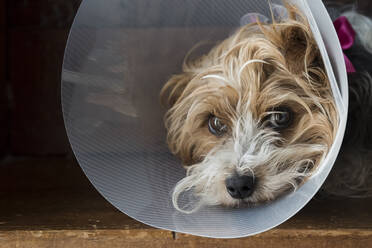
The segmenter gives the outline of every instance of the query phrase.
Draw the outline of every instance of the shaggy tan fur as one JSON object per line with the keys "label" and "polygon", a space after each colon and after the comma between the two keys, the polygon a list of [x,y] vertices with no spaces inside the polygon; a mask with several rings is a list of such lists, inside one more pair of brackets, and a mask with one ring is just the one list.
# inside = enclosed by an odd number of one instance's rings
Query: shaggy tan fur
{"label": "shaggy tan fur", "polygon": [[[206,164],[223,151],[229,151],[236,154],[236,142],[242,147],[240,153],[230,157],[237,157],[237,162],[247,151],[249,146],[256,146],[256,151],[251,151],[250,156],[257,156],[265,146],[270,157],[264,160],[258,159],[245,165],[258,179],[259,185],[253,196],[243,202],[253,204],[265,202],[275,199],[290,189],[295,188],[311,175],[327,152],[333,141],[338,126],[338,117],[330,86],[320,54],[306,18],[293,6],[286,5],[289,16],[287,20],[270,24],[254,23],[241,27],[230,37],[216,45],[210,52],[194,60],[185,59],[182,73],[172,76],[162,89],[161,96],[162,101],[169,109],[165,117],[165,125],[168,131],[167,139],[171,152],[180,157],[188,172],[188,176],[176,186],[173,200],[177,209],[179,195],[182,191],[191,190],[206,204],[218,204],[236,206],[242,202],[229,198],[223,186],[223,181],[237,166],[236,161],[230,160],[227,152],[226,157],[214,161],[214,163],[233,163],[228,167],[216,167],[213,178]],[[294,121],[290,127],[277,133],[263,126],[265,118],[278,106],[290,107],[294,114]],[[219,138],[208,131],[208,120],[211,115],[219,117],[228,127],[228,132]],[[258,141],[263,134],[257,136],[257,132],[264,132],[265,142],[257,141],[253,144],[240,139],[247,136],[249,126]]]}

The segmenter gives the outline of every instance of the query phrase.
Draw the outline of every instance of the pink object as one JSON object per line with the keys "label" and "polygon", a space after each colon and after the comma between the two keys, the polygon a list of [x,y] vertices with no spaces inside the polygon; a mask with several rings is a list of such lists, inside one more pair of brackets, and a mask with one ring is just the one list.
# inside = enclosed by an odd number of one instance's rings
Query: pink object
{"label": "pink object", "polygon": [[[345,50],[351,48],[354,43],[356,33],[346,17],[342,16],[338,18],[333,23],[337,33],[342,49]],[[350,73],[356,72],[355,68],[352,63],[346,55],[344,53],[344,56],[346,67],[347,72]]]}

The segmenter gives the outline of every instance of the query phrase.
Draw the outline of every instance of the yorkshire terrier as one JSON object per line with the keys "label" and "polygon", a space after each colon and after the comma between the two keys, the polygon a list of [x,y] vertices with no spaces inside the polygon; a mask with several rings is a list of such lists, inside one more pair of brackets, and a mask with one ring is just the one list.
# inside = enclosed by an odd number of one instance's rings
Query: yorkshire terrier
{"label": "yorkshire terrier", "polygon": [[[172,153],[180,158],[188,174],[174,188],[172,200],[176,209],[185,212],[192,212],[202,205],[222,205],[231,207],[244,206],[253,206],[271,201],[299,187],[314,173],[332,145],[338,126],[339,118],[332,92],[319,49],[306,18],[296,7],[286,4],[287,17],[279,21],[273,20],[271,24],[258,21],[241,27],[232,35],[215,46],[207,53],[195,59],[186,56],[182,69],[182,73],[172,76],[165,85],[160,94],[163,103],[168,109],[165,118],[168,145]],[[351,89],[365,86],[358,84],[361,80],[370,87],[371,79],[366,68],[351,76]],[[180,204],[180,198],[188,192],[192,192],[193,200],[192,207],[186,207]],[[359,98],[360,93],[356,92],[355,99],[364,105],[366,100],[371,107],[371,97]],[[331,185],[328,192],[335,191],[340,187]],[[350,53],[350,58],[366,55],[356,52],[355,56]],[[361,113],[352,110],[350,118]],[[351,129],[359,129],[354,132],[364,132],[360,128],[352,126]],[[367,122],[371,117],[363,113]],[[365,132],[347,136],[365,135]],[[372,95],[369,87],[368,94]]]}

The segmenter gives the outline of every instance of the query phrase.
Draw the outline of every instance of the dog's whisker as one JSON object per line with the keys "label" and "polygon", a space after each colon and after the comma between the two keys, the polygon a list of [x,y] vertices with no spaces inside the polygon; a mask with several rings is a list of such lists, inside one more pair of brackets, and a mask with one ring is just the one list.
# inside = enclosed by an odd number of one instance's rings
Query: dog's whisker
{"label": "dog's whisker", "polygon": [[241,75],[245,68],[249,65],[253,63],[258,63],[269,64],[269,63],[263,60],[259,59],[253,59],[249,60],[243,64],[239,70],[238,75],[239,80],[241,77]]}
{"label": "dog's whisker", "polygon": [[210,78],[220,80],[225,83],[228,83],[228,80],[222,76],[218,75],[211,74],[213,75],[207,75],[202,77],[202,79],[208,79]]}

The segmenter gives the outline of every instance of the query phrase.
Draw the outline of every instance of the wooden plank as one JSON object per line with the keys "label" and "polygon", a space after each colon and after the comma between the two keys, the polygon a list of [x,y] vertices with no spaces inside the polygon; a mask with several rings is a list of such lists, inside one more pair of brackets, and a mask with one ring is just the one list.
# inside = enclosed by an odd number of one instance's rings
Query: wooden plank
{"label": "wooden plank", "polygon": [[36,158],[34,159],[12,159],[3,163],[0,167],[0,224],[0,231],[19,230],[41,230],[76,229],[113,228],[136,229],[140,228],[144,229],[148,227],[135,221],[118,211],[106,201],[102,197],[93,187],[81,170],[77,163],[72,160],[57,158]]}
{"label": "wooden plank", "polygon": [[140,230],[81,230],[73,231],[69,230],[49,231],[15,231],[9,232],[0,236],[1,241],[0,248],[24,247],[31,248],[43,248],[51,247],[56,248],[69,247],[92,248],[110,247],[111,248],[128,248],[139,247],[143,248],[152,247],[176,248],[180,247],[201,248],[220,248],[224,247],[231,248],[255,248],[259,247],[270,248],[327,248],[331,247],[344,248],[367,248],[371,247],[372,241],[371,232],[349,231],[340,230],[336,231],[308,231],[304,232],[295,230],[287,231],[272,231],[252,237],[237,239],[213,239],[196,237],[190,236],[173,239],[170,232],[152,229],[144,231]]}
{"label": "wooden plank", "polygon": [[263,247],[267,248],[296,247],[334,247],[345,248],[372,247],[372,217],[370,213],[372,206],[372,199],[320,200],[313,200],[293,218],[276,228],[262,234],[251,237],[239,239],[211,239],[182,234],[173,235],[172,232],[155,229],[136,221],[121,213],[104,200],[90,185],[78,166],[74,161],[63,159],[35,159],[31,160],[18,160],[10,161],[0,166],[0,233],[0,248],[17,247],[80,247],[84,248],[91,247],[97,248],[102,247],[229,247]]}

